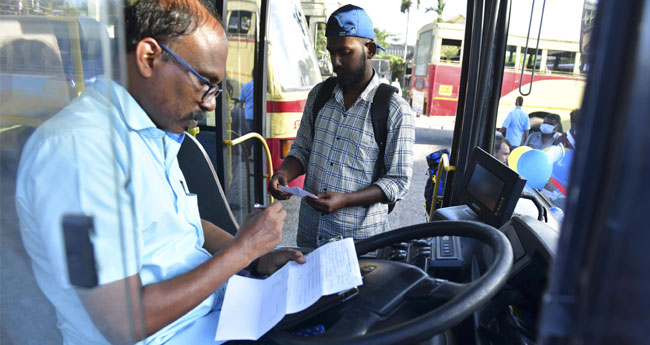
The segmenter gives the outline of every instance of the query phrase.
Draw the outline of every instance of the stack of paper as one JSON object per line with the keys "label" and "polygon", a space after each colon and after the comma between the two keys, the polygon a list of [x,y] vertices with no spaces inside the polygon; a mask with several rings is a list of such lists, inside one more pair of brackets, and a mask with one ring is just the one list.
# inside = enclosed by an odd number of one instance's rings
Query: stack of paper
{"label": "stack of paper", "polygon": [[263,280],[234,276],[229,279],[216,333],[215,340],[256,340],[271,329],[288,313],[295,313],[305,309],[314,303],[322,296],[341,292],[363,284],[353,241],[349,238],[339,241],[332,242],[318,248],[307,256],[305,265],[290,262],[271,276]]}

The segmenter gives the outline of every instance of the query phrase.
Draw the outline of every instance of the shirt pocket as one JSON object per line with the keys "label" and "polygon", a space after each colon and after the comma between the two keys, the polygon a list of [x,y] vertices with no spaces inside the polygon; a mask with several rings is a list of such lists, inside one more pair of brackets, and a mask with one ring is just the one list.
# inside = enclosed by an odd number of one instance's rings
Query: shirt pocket
{"label": "shirt pocket", "polygon": [[369,182],[373,176],[375,163],[379,153],[379,149],[372,134],[368,135],[363,135],[359,140],[355,141],[351,144],[351,148],[347,154],[345,154],[344,162],[345,168],[350,169],[352,174],[356,177]]}
{"label": "shirt pocket", "polygon": [[192,224],[199,225],[201,224],[201,220],[199,212],[198,203],[198,198],[196,194],[192,193],[185,193],[185,212],[187,220]]}

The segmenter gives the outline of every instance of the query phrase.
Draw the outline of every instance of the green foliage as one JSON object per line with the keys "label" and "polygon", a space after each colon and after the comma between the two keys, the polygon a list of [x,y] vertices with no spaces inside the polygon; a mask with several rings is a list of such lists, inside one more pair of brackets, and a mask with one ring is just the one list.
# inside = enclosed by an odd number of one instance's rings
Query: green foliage
{"label": "green foliage", "polygon": [[[400,11],[403,13],[407,13],[405,12],[409,11],[413,4],[413,1],[411,0],[402,0]],[[420,0],[417,0],[416,7],[419,8],[420,4]]]}
{"label": "green foliage", "polygon": [[390,54],[386,54],[382,53],[375,56],[380,59],[390,59],[390,67],[391,71],[392,79],[398,78],[398,80],[402,80],[404,73],[404,61],[403,57],[398,56]]}
{"label": "green foliage", "polygon": [[439,0],[437,1],[438,5],[437,7],[428,7],[425,9],[425,13],[428,12],[433,11],[437,12],[438,16],[437,17],[436,22],[445,22],[442,18],[442,14],[444,10],[446,4],[445,0]]}
{"label": "green foliage", "polygon": [[389,39],[396,36],[396,35],[391,33],[386,30],[381,30],[376,27],[374,28],[375,36],[375,41],[380,45],[385,48],[387,48],[391,45],[386,41]]}

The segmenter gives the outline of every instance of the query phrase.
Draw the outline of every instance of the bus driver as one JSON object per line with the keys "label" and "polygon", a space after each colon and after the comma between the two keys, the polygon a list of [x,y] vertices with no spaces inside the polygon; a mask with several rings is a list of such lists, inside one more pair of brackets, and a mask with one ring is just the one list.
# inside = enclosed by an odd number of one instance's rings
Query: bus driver
{"label": "bus driver", "polygon": [[[55,307],[65,344],[131,343],[146,338],[146,344],[184,344],[183,336],[201,321],[219,313],[225,281],[257,259],[258,272],[270,274],[290,260],[305,263],[302,253],[290,250],[271,251],[280,241],[285,212],[279,202],[249,215],[234,238],[223,230],[200,218],[195,195],[186,192],[176,156],[187,127],[194,127],[207,111],[214,110],[220,90],[216,84],[224,78],[227,50],[225,33],[213,10],[207,8],[198,0],[139,0],[125,8],[128,86],[101,78],[72,103],[37,129],[26,145],[19,168],[16,197],[22,237],[40,287]],[[61,228],[62,216],[67,213],[92,215],[94,223],[93,243],[100,286],[90,289],[76,289],[69,284]],[[214,343],[214,332],[203,343]]]}

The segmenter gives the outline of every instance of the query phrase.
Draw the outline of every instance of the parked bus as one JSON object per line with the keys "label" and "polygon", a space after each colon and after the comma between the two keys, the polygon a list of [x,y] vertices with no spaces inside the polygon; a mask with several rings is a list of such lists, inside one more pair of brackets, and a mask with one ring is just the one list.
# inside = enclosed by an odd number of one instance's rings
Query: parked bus
{"label": "parked bus", "polygon": [[[300,3],[296,1],[276,1],[269,1],[267,74],[266,95],[266,104],[263,114],[254,114],[263,118],[263,125],[260,132],[266,140],[270,150],[273,167],[279,167],[289,150],[296,135],[308,93],[314,85],[321,81],[320,71]],[[227,64],[228,86],[231,91],[232,127],[230,133],[232,138],[260,129],[243,127],[245,108],[254,104],[244,104],[241,93],[242,87],[253,79],[256,49],[259,35],[259,20],[260,12],[259,1],[244,0],[242,1],[229,1],[225,21],[228,38],[229,51]],[[302,186],[303,178],[292,181],[292,185]]]}
{"label": "parked bus", "polygon": [[[585,84],[585,65],[579,50],[578,36],[563,39],[542,37],[539,41],[539,47],[535,55],[538,39],[530,38],[526,51],[526,36],[510,33],[506,49],[505,63],[497,123],[499,127],[513,106],[520,89],[525,93],[530,89],[534,91],[525,97],[523,108],[527,113],[541,115],[547,113],[556,113],[561,116],[564,129],[569,127],[569,113],[574,109],[579,108]],[[454,116],[457,109],[462,56],[464,47],[464,24],[432,23],[424,26],[418,30],[415,60],[410,88],[413,108],[419,113],[429,116]]]}

